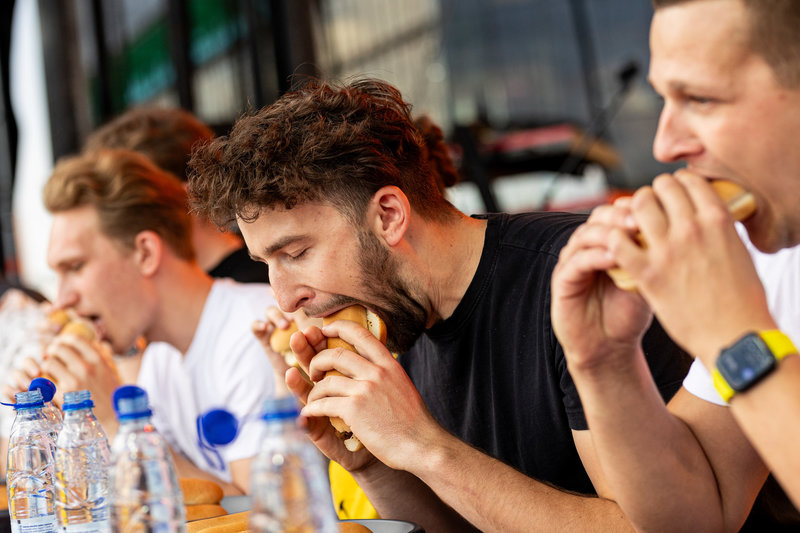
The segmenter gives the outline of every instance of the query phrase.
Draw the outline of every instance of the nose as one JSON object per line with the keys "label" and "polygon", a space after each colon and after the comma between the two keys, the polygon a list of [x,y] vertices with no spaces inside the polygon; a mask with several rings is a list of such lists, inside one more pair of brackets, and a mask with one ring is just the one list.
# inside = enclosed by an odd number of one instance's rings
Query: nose
{"label": "nose", "polygon": [[59,281],[55,300],[53,303],[56,308],[74,307],[79,300],[77,291],[74,290],[68,282],[63,279]]}
{"label": "nose", "polygon": [[687,122],[686,117],[673,104],[666,102],[660,114],[657,130],[653,146],[653,154],[658,161],[666,163],[688,160],[702,151],[702,145]]}
{"label": "nose", "polygon": [[273,291],[279,307],[285,312],[291,313],[296,311],[305,305],[313,296],[313,290],[307,287],[298,284],[280,268],[275,268],[271,267],[269,271],[270,284]]}

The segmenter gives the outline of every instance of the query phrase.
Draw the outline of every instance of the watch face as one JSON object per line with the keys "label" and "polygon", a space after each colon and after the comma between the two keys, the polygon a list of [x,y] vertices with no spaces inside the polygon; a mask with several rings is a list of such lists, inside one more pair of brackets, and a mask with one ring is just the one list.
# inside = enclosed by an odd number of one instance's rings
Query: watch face
{"label": "watch face", "polygon": [[767,374],[775,365],[775,358],[762,339],[757,334],[753,333],[747,335],[730,347],[722,351],[717,362],[717,367],[719,371],[733,390],[738,391],[745,390]]}

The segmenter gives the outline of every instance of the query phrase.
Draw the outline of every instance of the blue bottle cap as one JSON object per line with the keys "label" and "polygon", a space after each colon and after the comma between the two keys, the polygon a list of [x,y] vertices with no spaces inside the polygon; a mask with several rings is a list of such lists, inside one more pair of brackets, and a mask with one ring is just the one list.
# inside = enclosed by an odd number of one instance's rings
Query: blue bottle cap
{"label": "blue bottle cap", "polygon": [[230,443],[235,439],[238,432],[239,422],[234,414],[224,409],[213,409],[200,416],[199,425],[205,440],[212,445],[225,445]]}
{"label": "blue bottle cap", "polygon": [[295,418],[299,417],[300,408],[296,399],[292,396],[286,396],[286,397],[266,399],[263,404],[263,413],[262,417],[265,421]]}
{"label": "blue bottle cap", "polygon": [[41,377],[37,377],[32,380],[29,387],[29,391],[36,389],[40,391],[44,402],[48,402],[52,400],[57,390],[55,384],[51,380]]}
{"label": "blue bottle cap", "polygon": [[80,390],[82,391],[66,392],[64,395],[63,411],[67,411],[90,408],[94,407],[94,403],[91,399],[90,391],[86,390]]}
{"label": "blue bottle cap", "polygon": [[148,417],[152,415],[149,405],[147,394],[145,390],[135,385],[123,385],[115,390],[113,397],[113,404],[117,417],[120,421],[130,419]]}
{"label": "blue bottle cap", "polygon": [[14,409],[17,410],[35,408],[41,408],[44,404],[42,395],[39,389],[35,389],[30,391],[19,392],[15,394],[16,403],[14,405]]}

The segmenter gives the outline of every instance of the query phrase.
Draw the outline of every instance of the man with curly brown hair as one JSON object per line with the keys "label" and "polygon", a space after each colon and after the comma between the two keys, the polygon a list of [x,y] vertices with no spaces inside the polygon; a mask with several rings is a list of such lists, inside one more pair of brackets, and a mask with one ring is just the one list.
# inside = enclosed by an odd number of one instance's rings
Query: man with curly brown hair
{"label": "man with curly brown hair", "polygon": [[[356,303],[375,311],[388,325],[388,349],[355,324],[341,321],[322,328],[310,327],[292,337],[292,347],[316,384],[312,390],[294,368],[287,373],[287,384],[304,403],[312,439],[325,454],[352,472],[383,518],[406,518],[421,523],[427,531],[466,530],[472,525],[482,530],[586,529],[595,526],[621,531],[627,522],[613,501],[595,496],[604,492],[603,473],[596,467],[590,433],[549,319],[549,280],[559,250],[584,216],[546,213],[468,217],[444,200],[426,144],[398,90],[383,81],[362,80],[339,86],[317,81],[238,121],[231,132],[194,153],[190,189],[195,207],[222,225],[236,219],[252,256],[269,264],[271,280],[279,304],[286,313],[300,309],[319,318]],[[665,398],[678,388],[689,363],[656,326],[645,337],[649,361]],[[353,453],[346,450],[328,422],[329,415],[342,417],[368,449]],[[324,349],[327,336],[340,336],[355,346],[358,353]],[[342,375],[322,378],[334,368]],[[389,350],[401,353],[396,361]]]}

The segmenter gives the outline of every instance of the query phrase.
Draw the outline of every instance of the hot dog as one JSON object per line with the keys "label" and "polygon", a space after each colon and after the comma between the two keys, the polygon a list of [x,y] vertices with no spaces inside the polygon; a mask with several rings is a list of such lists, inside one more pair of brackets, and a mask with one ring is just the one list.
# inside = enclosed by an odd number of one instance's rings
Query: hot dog
{"label": "hot dog", "polygon": [[276,329],[272,334],[270,338],[270,346],[273,351],[282,355],[287,365],[297,367],[298,363],[296,358],[289,344],[291,335],[299,329],[295,321],[292,321],[287,329]]}
{"label": "hot dog", "polygon": [[[386,325],[376,314],[359,305],[354,305],[323,318],[323,326],[338,320],[349,320],[360,325],[369,331],[382,343],[386,343]],[[344,440],[346,448],[352,452],[360,450],[363,446],[359,439],[354,435],[347,424],[341,419],[333,416],[330,420],[340,438]],[[350,351],[356,351],[353,346],[339,338],[327,338],[327,348],[335,348],[340,347]],[[336,371],[326,372],[326,377],[330,375],[342,375]]]}
{"label": "hot dog", "polygon": [[[754,213],[756,209],[755,199],[752,194],[746,191],[737,184],[724,180],[712,180],[710,183],[714,190],[726,204],[733,218],[738,221],[742,221],[746,219]],[[636,291],[636,284],[627,272],[619,268],[608,269],[607,273],[616,286],[624,290],[632,291]],[[643,248],[647,246],[642,234],[638,234],[634,237]]]}

